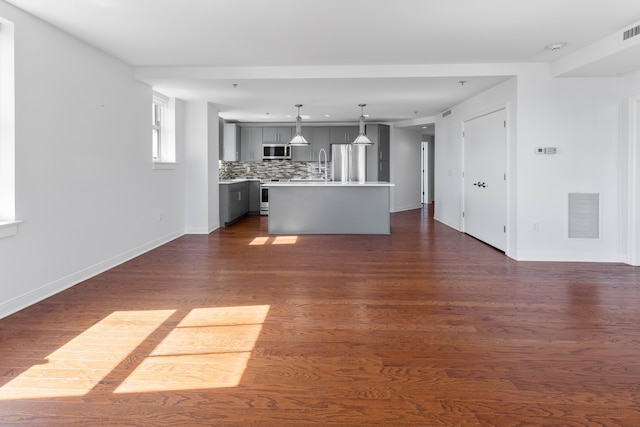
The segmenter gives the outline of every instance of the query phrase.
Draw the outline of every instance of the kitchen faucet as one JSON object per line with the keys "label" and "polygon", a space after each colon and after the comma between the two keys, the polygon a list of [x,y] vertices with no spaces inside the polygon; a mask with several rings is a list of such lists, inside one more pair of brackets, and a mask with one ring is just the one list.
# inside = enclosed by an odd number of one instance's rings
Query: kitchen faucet
{"label": "kitchen faucet", "polygon": [[321,156],[324,152],[324,180],[326,184],[328,179],[327,176],[327,155],[325,149],[321,148],[319,151],[318,162],[318,170],[320,171],[322,170],[321,161]]}

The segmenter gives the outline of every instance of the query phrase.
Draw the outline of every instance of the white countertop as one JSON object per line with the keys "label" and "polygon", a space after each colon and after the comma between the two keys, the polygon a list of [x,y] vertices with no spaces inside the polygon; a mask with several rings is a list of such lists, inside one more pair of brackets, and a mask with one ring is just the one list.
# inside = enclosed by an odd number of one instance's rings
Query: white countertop
{"label": "white countertop", "polygon": [[364,182],[337,182],[329,181],[325,183],[324,181],[313,181],[309,182],[301,181],[292,181],[288,182],[273,182],[263,183],[262,186],[283,187],[368,187],[393,187],[395,184],[387,182],[370,181]]}
{"label": "white countertop", "polygon": [[259,182],[261,180],[257,178],[235,178],[237,179],[225,180],[221,180],[220,179],[219,184],[231,184],[244,182],[257,181]]}

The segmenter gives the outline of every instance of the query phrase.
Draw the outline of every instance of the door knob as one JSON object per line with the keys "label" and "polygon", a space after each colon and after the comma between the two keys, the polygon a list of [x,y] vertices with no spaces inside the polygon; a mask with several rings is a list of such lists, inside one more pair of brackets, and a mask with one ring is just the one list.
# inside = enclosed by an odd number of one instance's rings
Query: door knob
{"label": "door knob", "polygon": [[478,185],[484,188],[488,187],[487,186],[486,183],[482,182],[483,183],[479,183]]}

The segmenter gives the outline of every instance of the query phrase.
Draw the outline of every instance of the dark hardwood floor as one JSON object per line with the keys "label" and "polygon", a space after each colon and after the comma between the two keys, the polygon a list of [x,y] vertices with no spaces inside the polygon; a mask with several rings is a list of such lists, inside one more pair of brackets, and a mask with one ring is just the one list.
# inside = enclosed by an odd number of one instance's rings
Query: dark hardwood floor
{"label": "dark hardwood floor", "polygon": [[460,426],[491,425],[640,426],[640,269],[618,264],[545,263],[515,262],[496,250],[430,219],[427,211],[415,210],[393,214],[391,236],[268,236],[266,217],[251,217],[206,236],[183,237],[5,319],[0,320],[0,426],[305,426],[309,425]]}

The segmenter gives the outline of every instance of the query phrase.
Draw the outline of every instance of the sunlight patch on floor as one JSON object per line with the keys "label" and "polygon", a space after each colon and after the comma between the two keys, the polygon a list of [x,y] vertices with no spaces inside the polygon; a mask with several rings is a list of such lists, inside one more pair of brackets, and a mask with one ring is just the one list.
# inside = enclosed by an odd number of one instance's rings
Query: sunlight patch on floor
{"label": "sunlight patch on floor", "polygon": [[252,246],[254,246],[265,245],[269,239],[269,237],[256,237],[251,241],[249,245]]}
{"label": "sunlight patch on floor", "polygon": [[71,396],[83,396],[95,387],[152,333],[173,314],[176,310],[158,310],[156,311],[137,311],[115,312],[69,341],[46,358],[42,363],[29,368],[0,388],[0,400]]}
{"label": "sunlight patch on floor", "polygon": [[279,236],[274,239],[273,245],[277,245],[296,244],[297,242],[298,236]]}
{"label": "sunlight patch on floor", "polygon": [[269,310],[269,305],[255,306],[205,308],[193,309],[179,324],[128,377],[117,389],[115,393],[145,392],[202,389],[237,386],[241,380]]}
{"label": "sunlight patch on floor", "polygon": [[[274,237],[271,244],[276,245],[283,245],[296,244],[299,236],[291,235],[287,235],[285,236],[280,236]],[[248,244],[251,246],[262,246],[268,244],[270,237],[256,237]]]}

